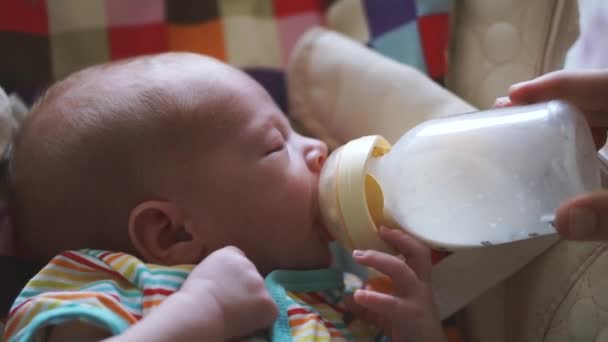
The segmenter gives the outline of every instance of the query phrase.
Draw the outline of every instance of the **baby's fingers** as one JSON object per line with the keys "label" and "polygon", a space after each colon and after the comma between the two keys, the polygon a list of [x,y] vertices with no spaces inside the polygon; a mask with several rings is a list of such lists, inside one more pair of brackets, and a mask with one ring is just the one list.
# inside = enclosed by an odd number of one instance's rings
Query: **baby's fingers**
{"label": "baby's fingers", "polygon": [[394,293],[398,296],[406,296],[410,291],[411,287],[418,283],[418,277],[410,267],[402,260],[395,256],[380,252],[371,250],[365,251],[357,250],[353,252],[353,257],[357,263],[361,264],[361,265],[373,268],[391,278],[393,282]]}
{"label": "baby's fingers", "polygon": [[354,298],[355,302],[371,312],[383,317],[389,317],[396,313],[400,312],[399,307],[400,307],[402,299],[391,295],[369,290],[357,290],[354,294]]}
{"label": "baby's fingers", "polygon": [[380,232],[380,237],[395,248],[399,253],[405,257],[407,263],[415,273],[419,279],[425,282],[429,282],[431,277],[431,260],[430,249],[423,243],[412,236],[407,234],[400,230],[381,227]]}
{"label": "baby's fingers", "polygon": [[355,318],[364,322],[378,326],[381,326],[383,322],[382,317],[373,312],[369,310],[365,307],[356,302],[354,298],[354,294],[350,295],[345,295],[344,302],[347,309]]}

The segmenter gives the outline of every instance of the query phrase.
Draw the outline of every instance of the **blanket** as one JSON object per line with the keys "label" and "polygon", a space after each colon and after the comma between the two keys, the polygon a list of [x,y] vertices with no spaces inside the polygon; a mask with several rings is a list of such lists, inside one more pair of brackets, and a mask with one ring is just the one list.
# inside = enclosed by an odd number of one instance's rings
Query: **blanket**
{"label": "blanket", "polygon": [[[371,48],[400,62],[414,66],[439,81],[446,73],[445,52],[447,44],[450,0],[298,0],[214,0],[210,1],[142,0],[34,1],[0,0],[0,11],[0,85],[10,92],[18,92],[29,102],[33,101],[46,86],[72,72],[91,65],[139,55],[168,51],[191,51],[212,56],[245,70],[265,87],[284,111],[288,112],[284,70],[294,45],[300,36],[312,26],[326,26],[343,32],[355,27],[360,39]],[[335,12],[348,13],[348,16],[331,16]],[[348,11],[334,11],[339,7],[347,7]]]}

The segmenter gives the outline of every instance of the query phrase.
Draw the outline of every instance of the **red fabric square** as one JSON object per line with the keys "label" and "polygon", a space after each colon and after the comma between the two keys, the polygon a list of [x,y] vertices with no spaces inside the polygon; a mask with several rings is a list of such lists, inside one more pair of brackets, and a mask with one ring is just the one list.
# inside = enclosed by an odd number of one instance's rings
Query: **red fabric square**
{"label": "red fabric square", "polygon": [[418,26],[421,37],[421,42],[429,76],[435,78],[444,76],[447,70],[447,59],[446,57],[449,38],[449,14],[434,14],[418,18]]}
{"label": "red fabric square", "polygon": [[46,1],[2,0],[0,0],[0,30],[25,33],[30,33],[40,35],[48,35],[48,19]]}
{"label": "red fabric square", "polygon": [[300,0],[296,1],[292,0],[273,0],[274,10],[274,15],[277,17],[282,17],[297,14],[302,14],[308,12],[312,12],[319,13],[324,11],[325,5],[326,0]]}
{"label": "red fabric square", "polygon": [[109,28],[110,54],[112,60],[139,55],[153,53],[164,52],[168,50],[168,29],[166,24],[161,23],[138,26],[126,27],[117,27]]}
{"label": "red fabric square", "polygon": [[442,260],[450,255],[450,253],[448,252],[431,249],[431,261],[433,265],[437,264],[438,263]]}

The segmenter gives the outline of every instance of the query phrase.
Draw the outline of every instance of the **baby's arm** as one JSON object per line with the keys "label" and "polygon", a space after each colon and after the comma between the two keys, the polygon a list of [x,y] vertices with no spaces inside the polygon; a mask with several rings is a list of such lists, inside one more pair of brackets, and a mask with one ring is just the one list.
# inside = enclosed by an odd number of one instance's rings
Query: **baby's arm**
{"label": "baby's arm", "polygon": [[[185,340],[222,341],[244,336],[269,327],[277,315],[277,308],[266,290],[263,278],[257,271],[256,267],[247,259],[241,251],[233,247],[226,247],[211,254],[195,267],[179,290],[168,298],[158,307],[142,320],[125,330],[125,322],[108,319],[103,314],[97,317],[105,318],[106,329],[92,324],[81,322],[85,315],[89,320],[97,318],[91,313],[83,309],[74,317],[80,320],[66,322],[44,330],[48,341],[97,341],[115,334],[121,333],[108,341],[172,341]],[[35,326],[26,327],[32,332],[36,332]]]}
{"label": "baby's arm", "polygon": [[99,341],[105,339],[115,342],[128,341],[188,341],[192,340],[207,341],[224,341],[224,332],[223,311],[218,301],[210,293],[214,290],[209,285],[194,279],[197,283],[195,291],[190,287],[186,287],[170,296],[158,307],[142,320],[130,327],[120,335],[115,336],[106,329],[87,322],[77,321],[72,321],[48,328],[45,332],[46,336],[44,340],[53,342],[70,341]]}
{"label": "baby's arm", "polygon": [[227,339],[225,329],[226,325],[224,321],[223,311],[219,303],[211,296],[207,292],[204,287],[196,289],[196,293],[191,292],[187,289],[178,292],[171,296],[148,316],[130,328],[122,334],[108,339],[107,342],[168,341],[223,341]]}
{"label": "baby's arm", "polygon": [[222,341],[245,336],[270,326],[278,314],[278,310],[266,288],[262,277],[254,266],[241,251],[233,247],[228,247],[213,253],[194,269],[180,290],[169,298],[146,318],[126,331],[123,335],[110,339],[110,341],[144,341],[148,340],[169,341]]}
{"label": "baby's arm", "polygon": [[99,341],[112,335],[107,330],[88,323],[77,321],[73,321],[49,328],[46,332],[47,336],[44,341],[57,342],[63,341],[67,342],[72,341],[81,341],[85,342],[90,341]]}
{"label": "baby's arm", "polygon": [[[222,311],[217,301],[211,295],[195,295],[186,291],[179,291],[172,295],[149,315],[119,335],[113,336],[108,330],[86,322],[73,321],[47,328],[45,340],[52,342],[75,341],[99,341],[103,340],[108,342],[169,341],[224,341],[224,326]],[[201,293],[205,291],[204,286],[198,289]]]}

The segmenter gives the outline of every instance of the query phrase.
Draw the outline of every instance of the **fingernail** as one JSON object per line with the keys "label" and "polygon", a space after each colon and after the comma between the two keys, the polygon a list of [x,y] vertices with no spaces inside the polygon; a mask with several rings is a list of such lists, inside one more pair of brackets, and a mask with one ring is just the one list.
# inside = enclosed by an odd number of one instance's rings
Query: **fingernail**
{"label": "fingernail", "polygon": [[573,207],[568,212],[569,218],[568,235],[569,238],[578,239],[584,239],[589,238],[593,234],[597,227],[597,217],[596,213],[592,210],[584,207]]}
{"label": "fingernail", "polygon": [[504,97],[500,97],[495,100],[494,107],[505,107],[510,105],[511,103],[510,98],[506,96]]}
{"label": "fingernail", "polygon": [[361,298],[361,297],[366,295],[366,290],[362,289],[356,289],[353,294],[353,296],[355,299],[356,301],[356,298]]}
{"label": "fingernail", "polygon": [[353,252],[353,256],[360,257],[364,255],[365,253],[364,251],[360,250],[354,250]]}
{"label": "fingernail", "polygon": [[389,231],[389,228],[388,228],[384,226],[380,226],[379,229],[380,232],[385,233]]}

